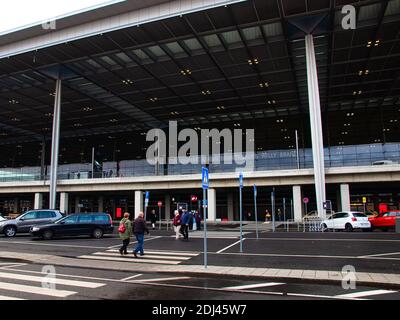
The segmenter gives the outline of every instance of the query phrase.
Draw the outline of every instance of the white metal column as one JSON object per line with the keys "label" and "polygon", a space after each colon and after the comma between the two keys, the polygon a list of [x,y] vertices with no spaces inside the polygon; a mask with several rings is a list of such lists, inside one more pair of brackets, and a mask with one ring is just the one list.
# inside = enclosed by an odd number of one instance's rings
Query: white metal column
{"label": "white metal column", "polygon": [[216,219],[216,189],[208,189],[208,193],[207,198],[208,196],[207,203],[208,201],[207,214],[208,218],[207,221],[215,221]]}
{"label": "white metal column", "polygon": [[60,195],[60,212],[68,214],[69,212],[69,197],[68,193],[62,192]]}
{"label": "white metal column", "polygon": [[166,196],[165,194],[165,218],[168,224],[171,219],[171,196],[167,194]]}
{"label": "white metal column", "polygon": [[351,210],[350,201],[350,196],[349,185],[347,184],[341,184],[340,187],[340,191],[341,207],[341,211],[349,211]]}
{"label": "white metal column", "polygon": [[297,221],[302,221],[302,217],[303,207],[302,202],[301,187],[299,186],[293,186],[293,202],[294,220]]}
{"label": "white metal column", "polygon": [[34,202],[34,208],[35,210],[39,209],[43,209],[43,194],[41,193],[35,193]]}
{"label": "white metal column", "polygon": [[58,165],[59,145],[60,124],[61,104],[61,87],[62,81],[58,79],[56,82],[55,98],[53,118],[52,137],[52,143],[50,177],[50,188],[49,209],[55,209],[56,203],[57,181],[57,171]]}
{"label": "white metal column", "polygon": [[325,182],[324,156],[322,127],[321,116],[321,108],[320,103],[318,79],[313,36],[310,34],[305,36],[307,70],[308,88],[309,107],[311,131],[314,173],[317,206],[318,216],[322,218],[326,218],[326,213],[323,207],[323,203],[326,199]]}
{"label": "white metal column", "polygon": [[134,211],[135,218],[138,217],[139,213],[142,212],[143,212],[143,192],[138,190],[139,191],[135,191],[135,201],[134,205],[135,207],[135,213]]}

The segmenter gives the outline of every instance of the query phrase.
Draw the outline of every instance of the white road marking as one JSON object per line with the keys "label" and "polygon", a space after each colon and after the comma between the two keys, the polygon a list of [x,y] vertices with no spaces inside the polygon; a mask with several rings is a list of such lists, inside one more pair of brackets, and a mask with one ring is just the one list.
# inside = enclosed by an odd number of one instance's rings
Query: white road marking
{"label": "white road marking", "polygon": [[78,292],[73,291],[59,290],[40,287],[37,287],[17,284],[11,283],[0,282],[0,289],[12,291],[22,292],[42,295],[55,297],[64,298],[75,294]]}
{"label": "white road marking", "polygon": [[[146,251],[146,253],[145,255],[140,257],[140,259],[164,259],[177,260],[181,261],[184,260],[188,260],[192,258],[190,257],[186,257],[180,256],[182,257],[177,257],[161,255],[149,255]],[[96,255],[107,256],[124,257],[119,254],[120,253],[107,252],[96,252],[91,254]],[[133,257],[130,259],[135,259],[132,253],[129,255]]]}
{"label": "white road marking", "polygon": [[336,238],[338,239],[332,238],[267,238],[269,237],[263,238],[258,238],[260,239],[247,237],[248,240],[258,240],[275,241],[279,241],[283,240],[288,241],[300,241],[298,240],[305,241],[346,241],[367,242],[400,242],[400,240],[388,239],[372,239],[352,238]]}
{"label": "white road marking", "polygon": [[[240,243],[240,240],[236,242],[216,252],[217,253],[221,253],[226,250],[234,246],[239,243]],[[245,237],[244,239],[243,237],[242,242],[247,239]]]}
{"label": "white road marking", "polygon": [[13,297],[5,296],[0,295],[0,300],[25,300],[25,299]]}
{"label": "white road marking", "polygon": [[180,263],[180,261],[162,260],[147,260],[140,258],[135,259],[129,258],[123,258],[100,256],[83,255],[78,257],[78,258],[87,259],[98,260],[102,260],[118,262],[123,262],[142,263],[163,264],[168,264],[175,265]]}
{"label": "white road marking", "polygon": [[392,253],[388,253],[376,254],[368,255],[358,256],[358,258],[374,257],[378,257],[390,255],[400,255],[400,252],[394,252]]}
{"label": "white road marking", "polygon": [[78,248],[98,249],[107,249],[108,247],[89,246],[85,246],[68,244],[62,244],[42,243],[33,241],[29,242],[15,241],[11,241],[3,240],[5,241],[0,241],[0,246],[2,243],[21,244],[25,245],[42,246],[50,246],[59,247]]}
{"label": "white road marking", "polygon": [[396,291],[388,290],[371,290],[369,291],[364,291],[347,294],[336,295],[335,297],[344,298],[360,298],[370,296],[379,295],[383,294],[396,293]]}
{"label": "white road marking", "polygon": [[[192,257],[200,255],[197,253],[192,253],[178,252],[164,251],[160,251],[146,250],[145,253],[148,254],[153,254],[169,256],[177,256]],[[118,252],[120,251],[113,249],[109,249],[111,250],[107,250],[107,252]]]}
{"label": "white road marking", "polygon": [[144,274],[138,274],[131,276],[121,279],[120,281],[128,281],[135,278],[142,276]]}
{"label": "white road marking", "polygon": [[[92,282],[78,281],[56,278],[50,278],[46,280],[49,283],[68,286],[72,286],[86,288],[98,288],[103,286],[106,284]],[[10,273],[0,272],[0,278],[9,279],[21,280],[35,282],[39,282],[41,283],[44,279],[44,277],[24,275],[22,274]]]}
{"label": "white road marking", "polygon": [[225,287],[221,289],[232,290],[239,290],[256,288],[265,287],[276,286],[286,284],[284,283],[273,282],[270,282],[266,283],[262,283],[247,285]]}
{"label": "white road marking", "polygon": [[190,279],[190,277],[172,277],[168,278],[161,278],[149,279],[137,280],[134,282],[152,282],[165,281],[182,280]]}

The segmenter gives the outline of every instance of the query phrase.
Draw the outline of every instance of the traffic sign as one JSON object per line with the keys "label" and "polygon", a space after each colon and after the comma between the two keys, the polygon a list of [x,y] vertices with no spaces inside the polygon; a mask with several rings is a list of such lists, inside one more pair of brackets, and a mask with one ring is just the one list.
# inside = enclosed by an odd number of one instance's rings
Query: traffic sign
{"label": "traffic sign", "polygon": [[158,201],[158,207],[162,207],[162,202],[160,201]]}
{"label": "traffic sign", "polygon": [[303,203],[307,204],[308,202],[309,204],[309,198],[305,197],[304,199],[303,197]]}
{"label": "traffic sign", "polygon": [[254,195],[256,198],[257,194],[257,187],[254,183],[253,187],[254,189]]}
{"label": "traffic sign", "polygon": [[198,200],[197,196],[193,196],[195,195],[191,196],[191,200],[192,202],[196,202]]}
{"label": "traffic sign", "polygon": [[330,200],[326,200],[323,204],[323,208],[326,210],[332,210],[332,205]]}
{"label": "traffic sign", "polygon": [[363,204],[367,203],[367,198],[366,197],[362,197],[362,202]]}
{"label": "traffic sign", "polygon": [[204,190],[208,189],[209,185],[209,172],[208,168],[203,167],[202,170],[202,187]]}
{"label": "traffic sign", "polygon": [[242,190],[243,186],[243,173],[240,173],[239,178],[239,186]]}

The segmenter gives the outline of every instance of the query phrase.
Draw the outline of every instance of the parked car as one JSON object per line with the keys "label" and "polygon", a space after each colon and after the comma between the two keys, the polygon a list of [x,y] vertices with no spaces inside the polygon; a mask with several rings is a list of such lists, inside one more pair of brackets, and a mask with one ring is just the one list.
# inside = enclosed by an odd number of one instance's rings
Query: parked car
{"label": "parked car", "polygon": [[384,213],[380,213],[378,216],[374,217],[370,217],[369,220],[371,224],[371,230],[376,229],[380,229],[384,231],[388,231],[390,229],[395,229],[396,219],[400,219],[400,210],[392,210]]}
{"label": "parked car", "polygon": [[0,221],[0,234],[3,233],[7,237],[14,237],[18,233],[29,233],[30,229],[33,225],[47,224],[57,220],[63,217],[63,215],[60,211],[56,210],[33,210],[25,212],[25,213],[15,218],[3,221]]}
{"label": "parked car", "polygon": [[380,161],[376,161],[371,164],[373,165],[390,165],[397,164],[397,162],[390,160],[378,160]]}
{"label": "parked car", "polygon": [[75,236],[88,235],[97,239],[102,238],[104,234],[109,234],[113,232],[113,224],[111,216],[106,213],[81,213],[77,214],[72,214],[59,220],[49,224],[32,226],[30,230],[31,237],[40,237],[46,240],[50,240],[54,237],[69,236]]}
{"label": "parked car", "polygon": [[371,226],[370,221],[369,223],[368,218],[364,213],[358,212],[354,212],[348,211],[350,212],[339,212],[330,216],[329,218],[321,222],[321,228],[324,230],[328,230],[332,229],[337,230],[344,230],[350,232],[356,229],[361,229],[364,231],[369,231]]}
{"label": "parked car", "polygon": [[2,216],[0,214],[0,222],[4,221],[8,220],[6,219]]}

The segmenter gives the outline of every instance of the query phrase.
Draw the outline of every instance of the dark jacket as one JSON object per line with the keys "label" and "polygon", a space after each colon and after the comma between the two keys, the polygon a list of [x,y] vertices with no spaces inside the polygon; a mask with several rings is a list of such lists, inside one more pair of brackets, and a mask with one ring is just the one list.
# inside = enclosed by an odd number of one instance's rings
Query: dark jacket
{"label": "dark jacket", "polygon": [[144,219],[140,217],[139,217],[135,219],[133,225],[133,233],[136,234],[144,234],[146,231],[147,235],[149,232],[148,227],[147,229],[146,223]]}
{"label": "dark jacket", "polygon": [[181,220],[181,224],[183,225],[187,225],[191,223],[192,219],[192,215],[187,211],[182,215]]}

